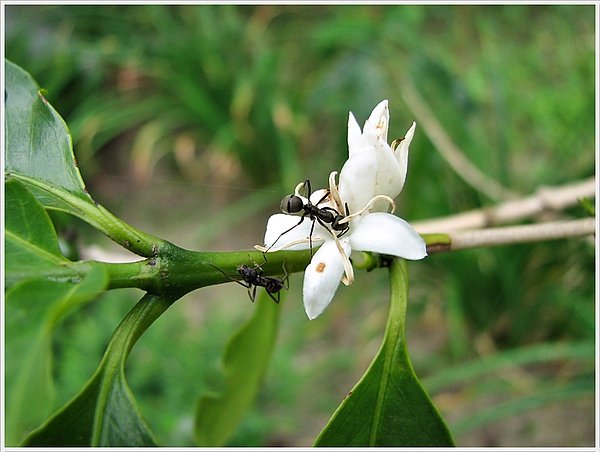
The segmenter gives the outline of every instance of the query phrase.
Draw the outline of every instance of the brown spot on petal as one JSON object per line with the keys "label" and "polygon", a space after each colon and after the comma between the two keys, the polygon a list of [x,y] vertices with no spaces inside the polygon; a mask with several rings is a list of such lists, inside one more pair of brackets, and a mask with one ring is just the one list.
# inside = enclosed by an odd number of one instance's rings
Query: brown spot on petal
{"label": "brown spot on petal", "polygon": [[316,266],[316,271],[319,273],[323,273],[324,270],[326,266],[326,264],[322,262]]}

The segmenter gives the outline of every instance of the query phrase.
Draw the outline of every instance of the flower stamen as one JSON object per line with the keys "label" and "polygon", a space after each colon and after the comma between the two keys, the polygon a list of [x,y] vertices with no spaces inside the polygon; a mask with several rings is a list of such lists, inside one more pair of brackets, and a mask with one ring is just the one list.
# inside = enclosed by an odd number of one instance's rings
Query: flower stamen
{"label": "flower stamen", "polygon": [[389,196],[380,194],[374,197],[359,211],[345,217],[338,222],[341,224],[347,223],[355,217],[359,216],[370,208],[371,208],[374,203],[380,200],[385,200],[391,205],[391,209],[390,213],[393,213],[395,210],[395,202]]}
{"label": "flower stamen", "polygon": [[344,211],[344,206],[342,201],[338,190],[338,186],[335,181],[337,175],[337,171],[332,171],[329,176],[329,190],[331,198],[334,202],[336,204],[338,212],[343,215]]}
{"label": "flower stamen", "polygon": [[341,256],[344,269],[344,275],[341,280],[347,287],[352,284],[354,280],[354,274],[352,265],[337,236],[333,234],[335,244]]}

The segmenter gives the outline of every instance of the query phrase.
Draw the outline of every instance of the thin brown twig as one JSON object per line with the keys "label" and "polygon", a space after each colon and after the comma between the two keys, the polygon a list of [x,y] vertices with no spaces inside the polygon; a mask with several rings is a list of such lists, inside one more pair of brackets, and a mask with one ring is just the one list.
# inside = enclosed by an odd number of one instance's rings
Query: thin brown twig
{"label": "thin brown twig", "polygon": [[584,180],[560,186],[542,186],[531,196],[505,202],[493,207],[473,210],[454,215],[415,222],[411,222],[412,226],[420,233],[431,233],[480,228],[510,223],[515,221],[533,217],[545,212],[556,212],[575,205],[584,197],[595,198],[596,183],[594,178]]}
{"label": "thin brown twig", "polygon": [[529,225],[507,226],[503,227],[462,231],[453,231],[447,234],[450,241],[444,240],[440,244],[428,242],[428,252],[432,253],[472,248],[485,247],[528,242],[534,242],[561,239],[570,237],[585,236],[597,233],[595,217],[575,220],[550,222]]}

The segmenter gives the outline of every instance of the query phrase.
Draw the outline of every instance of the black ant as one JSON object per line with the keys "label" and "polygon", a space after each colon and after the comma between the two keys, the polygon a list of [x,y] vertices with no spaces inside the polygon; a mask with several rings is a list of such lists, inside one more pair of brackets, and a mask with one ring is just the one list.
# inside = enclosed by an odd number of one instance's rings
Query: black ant
{"label": "black ant", "polygon": [[340,221],[349,215],[348,206],[346,203],[346,215],[341,215],[338,211],[331,207],[318,207],[318,205],[326,199],[330,194],[329,190],[316,204],[311,204],[310,197],[312,193],[310,181],[307,179],[302,185],[307,188],[306,204],[299,195],[288,195],[283,198],[280,206],[283,213],[290,214],[302,214],[299,222],[287,230],[281,233],[266,251],[273,247],[278,240],[284,235],[299,226],[307,216],[312,222],[309,238],[310,248],[312,257],[312,235],[314,230],[315,222],[317,222],[329,230],[338,232],[337,237],[344,235],[349,229],[349,224],[345,223],[341,224]]}
{"label": "black ant", "polygon": [[[218,270],[233,281],[247,288],[250,299],[254,303],[256,296],[257,287],[264,287],[266,292],[274,302],[280,303],[280,292],[282,288],[289,289],[289,276],[283,264],[284,276],[282,279],[268,276],[263,276],[263,271],[261,266],[255,263],[255,267],[250,267],[244,264],[239,265],[236,269],[243,281],[236,280],[222,270],[213,265],[213,267]],[[273,295],[276,294],[277,298]]]}

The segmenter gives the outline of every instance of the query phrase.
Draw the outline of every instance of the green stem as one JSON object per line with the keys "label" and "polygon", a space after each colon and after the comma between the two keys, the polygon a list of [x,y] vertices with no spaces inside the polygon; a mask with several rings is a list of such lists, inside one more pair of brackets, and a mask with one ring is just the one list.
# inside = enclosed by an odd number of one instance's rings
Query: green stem
{"label": "green stem", "polygon": [[90,197],[86,198],[70,192],[62,188],[54,186],[46,182],[23,174],[9,173],[9,176],[17,178],[30,186],[49,194],[63,203],[60,207],[49,205],[44,207],[63,210],[80,218],[102,232],[108,237],[125,248],[143,257],[151,257],[156,255],[162,247],[166,246],[168,242],[144,232],[128,224],[116,217]]}
{"label": "green stem", "polygon": [[[268,254],[268,258],[257,250],[224,253],[214,252],[198,252],[183,249],[167,241],[153,236],[128,225],[91,199],[52,185],[46,182],[20,174],[10,174],[36,189],[44,192],[60,202],[45,204],[47,208],[63,210],[79,217],[102,232],[115,242],[146,259],[130,263],[109,263],[82,261],[67,265],[83,277],[90,271],[92,265],[102,266],[109,275],[109,289],[131,287],[138,288],[154,294],[182,295],[188,292],[204,286],[226,282],[240,278],[236,268],[240,265],[255,266],[260,264],[266,276],[279,276],[304,270],[310,260],[310,251],[287,251]],[[60,277],[57,273],[47,277]]]}
{"label": "green stem", "polygon": [[[94,262],[93,265],[102,265],[109,275],[109,289],[133,287],[157,294],[177,294],[181,295],[205,286],[229,282],[241,279],[237,269],[240,264],[252,267],[259,264],[266,276],[278,276],[303,271],[310,261],[310,251],[285,251],[268,254],[266,263],[260,251],[214,252],[200,252],[183,249],[167,242],[161,249],[157,256],[132,263],[106,263]],[[79,273],[86,274],[89,270],[90,262],[79,262],[75,264]]]}

